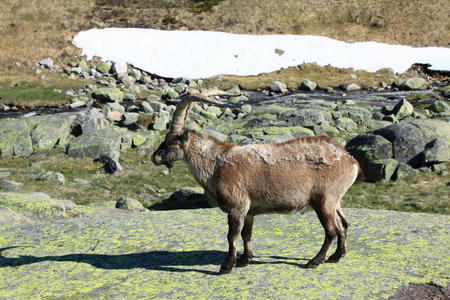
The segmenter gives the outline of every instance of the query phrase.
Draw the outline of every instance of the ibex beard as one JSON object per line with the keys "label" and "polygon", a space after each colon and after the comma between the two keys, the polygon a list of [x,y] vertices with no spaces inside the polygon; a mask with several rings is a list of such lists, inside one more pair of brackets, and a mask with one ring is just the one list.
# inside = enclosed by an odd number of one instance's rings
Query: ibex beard
{"label": "ibex beard", "polygon": [[[254,215],[271,213],[290,213],[300,211],[309,206],[314,209],[325,231],[325,238],[322,246],[317,255],[307,263],[306,268],[313,268],[325,261],[326,254],[333,240],[337,237],[337,249],[326,262],[337,262],[346,254],[346,241],[348,224],[340,205],[341,199],[357,178],[359,171],[358,162],[348,154],[343,146],[328,137],[303,137],[280,143],[241,145],[222,142],[212,137],[204,136],[197,132],[186,128],[185,122],[193,102],[221,103],[200,92],[192,92],[184,96],[175,110],[170,130],[162,143],[152,155],[153,164],[172,167],[174,161],[184,160],[195,179],[204,189],[208,196],[215,200],[220,209],[228,214],[228,240],[229,248],[228,255],[220,269],[221,274],[229,273],[234,266],[239,267],[247,266],[253,257],[251,240]],[[240,234],[244,243],[244,253],[237,259],[236,245]]]}

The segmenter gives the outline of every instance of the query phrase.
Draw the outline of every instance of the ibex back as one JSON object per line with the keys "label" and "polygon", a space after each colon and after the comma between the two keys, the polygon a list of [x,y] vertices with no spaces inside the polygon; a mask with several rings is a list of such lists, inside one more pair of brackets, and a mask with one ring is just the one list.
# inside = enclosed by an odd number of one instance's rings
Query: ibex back
{"label": "ibex back", "polygon": [[[163,142],[151,157],[156,166],[163,164],[170,168],[175,160],[184,159],[196,180],[205,190],[208,195],[215,200],[220,208],[228,214],[228,233],[229,253],[221,268],[219,273],[229,273],[234,266],[241,267],[247,266],[253,256],[251,240],[254,215],[269,213],[289,213],[299,211],[310,205],[314,209],[325,231],[325,240],[318,254],[307,263],[306,267],[311,268],[316,267],[325,260],[327,251],[336,235],[338,242],[336,251],[328,258],[327,262],[338,262],[346,253],[345,243],[348,224],[341,209],[340,200],[357,178],[359,166],[355,159],[349,155],[341,145],[328,137],[308,137],[294,139],[283,143],[240,145],[221,142],[215,138],[204,136],[195,131],[185,128],[185,121],[193,102],[221,103],[211,99],[207,93],[191,92],[183,97],[174,114],[170,131]],[[236,244],[240,234],[244,242],[244,254],[236,261]]]}

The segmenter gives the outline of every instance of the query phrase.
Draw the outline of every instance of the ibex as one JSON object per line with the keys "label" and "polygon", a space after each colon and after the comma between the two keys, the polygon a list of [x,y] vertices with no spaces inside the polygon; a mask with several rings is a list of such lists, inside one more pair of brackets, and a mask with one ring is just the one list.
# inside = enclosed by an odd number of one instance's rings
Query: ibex
{"label": "ibex", "polygon": [[[220,269],[220,274],[230,273],[234,266],[239,267],[247,266],[253,257],[251,240],[254,215],[270,213],[285,213],[298,212],[310,205],[314,209],[325,231],[325,239],[319,253],[307,263],[306,268],[314,268],[325,261],[326,253],[335,237],[338,239],[336,251],[328,258],[327,262],[338,262],[346,253],[346,234],[348,225],[340,205],[340,200],[356,179],[359,172],[359,164],[340,144],[325,136],[299,138],[280,143],[240,145],[222,142],[212,137],[204,136],[197,131],[186,128],[186,120],[194,102],[201,102],[213,104],[224,104],[211,97],[211,92],[190,90],[187,94],[183,95],[173,115],[170,128],[163,142],[152,155],[152,160],[155,165],[165,165],[170,169],[175,161],[183,159],[196,180],[210,197],[215,200],[220,209],[228,214],[228,236],[229,250],[228,255]],[[237,259],[236,243],[240,234],[245,245],[243,254]]]}

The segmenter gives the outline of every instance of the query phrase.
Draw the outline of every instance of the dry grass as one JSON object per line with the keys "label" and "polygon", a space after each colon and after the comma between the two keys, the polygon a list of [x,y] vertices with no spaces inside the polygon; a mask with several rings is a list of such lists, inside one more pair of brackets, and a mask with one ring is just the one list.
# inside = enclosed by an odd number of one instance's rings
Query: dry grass
{"label": "dry grass", "polygon": [[208,0],[110,0],[2,0],[0,12],[0,75],[4,77],[19,74],[31,76],[26,70],[14,67],[12,63],[16,61],[28,63],[28,67],[45,57],[59,58],[76,55],[80,53],[70,44],[75,32],[92,27],[91,20],[103,21],[106,26],[129,27],[141,27],[190,30],[197,29],[259,34],[276,33],[307,34],[323,35],[347,41],[357,41],[372,40],[383,42],[407,44],[417,46],[449,46],[450,36],[450,7],[447,0],[423,1],[418,0],[402,1],[374,0],[334,0],[320,1],[308,0],[302,1],[290,0],[280,1],[258,0],[228,0],[224,1]]}
{"label": "dry grass", "polygon": [[[233,76],[223,75],[221,81],[217,81],[215,76],[205,80],[205,85],[210,86],[216,86],[222,89],[227,89],[237,85],[246,90],[255,90],[262,87],[267,87],[271,85],[272,81],[276,80],[281,81],[287,84],[288,88],[293,89],[297,89],[300,83],[306,79],[315,81],[321,87],[338,87],[350,83],[356,83],[365,88],[377,86],[382,81],[388,84],[392,84],[393,79],[389,76],[393,74],[386,70],[381,70],[375,73],[372,73],[361,70],[347,69],[341,69],[330,66],[320,66],[316,64],[303,64],[297,67],[292,67],[268,73],[264,73],[256,76]],[[351,75],[356,75],[358,78],[352,78]]]}

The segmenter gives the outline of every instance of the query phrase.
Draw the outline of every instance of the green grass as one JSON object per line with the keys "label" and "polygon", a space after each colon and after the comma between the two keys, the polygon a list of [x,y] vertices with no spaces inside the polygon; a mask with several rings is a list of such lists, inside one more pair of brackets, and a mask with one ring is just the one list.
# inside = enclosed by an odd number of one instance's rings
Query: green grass
{"label": "green grass", "polygon": [[[86,80],[73,80],[58,78],[48,78],[50,79],[24,81],[15,84],[15,86],[11,87],[11,81],[6,80],[0,83],[0,103],[5,104],[25,106],[29,107],[44,106],[60,106],[70,102],[71,97],[67,96],[64,92],[70,89],[79,89],[92,81]],[[55,90],[60,90],[60,92]]]}

